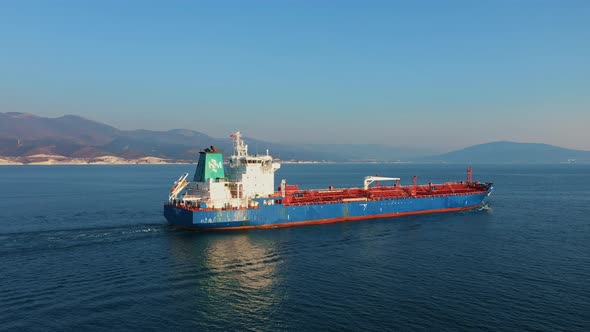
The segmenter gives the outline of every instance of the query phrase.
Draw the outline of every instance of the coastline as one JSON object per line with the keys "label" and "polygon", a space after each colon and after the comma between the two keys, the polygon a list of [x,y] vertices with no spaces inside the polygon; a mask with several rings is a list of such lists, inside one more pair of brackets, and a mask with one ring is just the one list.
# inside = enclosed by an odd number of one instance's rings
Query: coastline
{"label": "coastline", "polygon": [[57,155],[49,155],[40,154],[24,157],[6,157],[0,156],[0,166],[35,165],[120,165],[143,164],[147,165],[154,164],[189,164],[192,162],[186,161],[160,158],[156,157],[145,157],[128,159],[114,156],[101,156],[89,158],[73,158]]}
{"label": "coastline", "polygon": [[[109,155],[93,157],[68,157],[59,155],[37,154],[37,155],[14,157],[0,156],[0,166],[35,165],[127,165],[131,165],[140,164],[144,165],[181,164],[194,164],[194,161],[170,159],[155,157],[125,158]],[[409,161],[386,161],[366,160],[344,161],[328,161],[324,160],[320,161],[306,160],[276,160],[282,164],[327,164],[370,163],[386,163],[401,164],[412,163]]]}

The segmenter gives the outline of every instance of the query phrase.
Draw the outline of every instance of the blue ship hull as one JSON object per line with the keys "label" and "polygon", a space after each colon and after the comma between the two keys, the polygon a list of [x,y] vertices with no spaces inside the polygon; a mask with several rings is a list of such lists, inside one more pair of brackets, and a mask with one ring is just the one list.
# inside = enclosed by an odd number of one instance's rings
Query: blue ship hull
{"label": "blue ship hull", "polygon": [[462,195],[453,195],[407,198],[398,198],[353,202],[326,204],[292,205],[263,205],[260,199],[259,208],[226,210],[196,210],[168,204],[164,206],[164,216],[170,224],[182,228],[208,230],[219,229],[223,230],[261,228],[269,228],[316,224],[387,217],[395,217],[407,215],[457,211],[477,208],[482,205],[484,199],[488,196],[492,189],[491,187],[487,192],[473,193]]}

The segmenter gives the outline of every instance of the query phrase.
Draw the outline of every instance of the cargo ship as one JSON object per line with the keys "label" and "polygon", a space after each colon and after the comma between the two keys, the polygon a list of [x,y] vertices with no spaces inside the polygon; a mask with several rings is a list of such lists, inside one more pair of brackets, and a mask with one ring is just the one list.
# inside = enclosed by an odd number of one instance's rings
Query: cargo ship
{"label": "cargo ship", "polygon": [[164,216],[171,225],[181,228],[200,230],[233,230],[263,228],[271,228],[350,221],[378,218],[389,218],[410,215],[468,210],[481,207],[486,197],[490,195],[493,189],[492,183],[481,183],[472,179],[472,169],[468,168],[466,181],[419,185],[415,176],[412,185],[400,185],[400,177],[365,176],[362,188],[338,188],[332,187],[314,190],[303,190],[294,184],[289,184],[283,179],[275,191],[275,172],[280,169],[280,164],[274,161],[267,150],[265,155],[250,155],[239,131],[229,136],[233,139],[233,153],[225,162],[221,151],[212,146],[201,151],[192,181],[188,180],[189,174],[185,173],[173,184],[164,207]]}

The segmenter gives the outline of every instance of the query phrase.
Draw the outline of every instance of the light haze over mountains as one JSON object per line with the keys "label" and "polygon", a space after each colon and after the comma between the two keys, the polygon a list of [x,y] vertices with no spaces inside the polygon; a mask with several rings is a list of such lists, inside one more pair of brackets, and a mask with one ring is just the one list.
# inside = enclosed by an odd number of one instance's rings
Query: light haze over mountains
{"label": "light haze over mountains", "polygon": [[[124,158],[157,157],[175,160],[195,161],[201,149],[214,145],[228,155],[232,150],[232,142],[230,138],[215,138],[198,131],[183,129],[164,131],[136,130],[120,130],[114,127],[77,116],[68,115],[56,118],[48,118],[24,113],[10,112],[0,114],[0,157],[24,157],[38,155],[55,155],[73,158],[94,158],[102,156],[115,156]],[[571,162],[590,162],[590,151],[571,150],[545,144],[518,143],[512,142],[496,142],[473,146],[461,150],[436,155],[429,150],[387,145],[367,144],[291,144],[267,142],[247,137],[249,133],[245,133],[250,154],[265,153],[268,148],[272,155],[283,160],[326,161],[405,161],[424,162],[479,163],[548,163]]]}

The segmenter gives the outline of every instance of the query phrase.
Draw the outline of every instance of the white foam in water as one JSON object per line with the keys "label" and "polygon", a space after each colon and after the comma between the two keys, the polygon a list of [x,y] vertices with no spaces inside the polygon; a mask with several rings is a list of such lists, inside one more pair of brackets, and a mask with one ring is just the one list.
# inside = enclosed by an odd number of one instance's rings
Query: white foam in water
{"label": "white foam in water", "polygon": [[483,210],[492,211],[493,209],[489,204],[488,202],[484,202],[480,207],[479,210]]}

